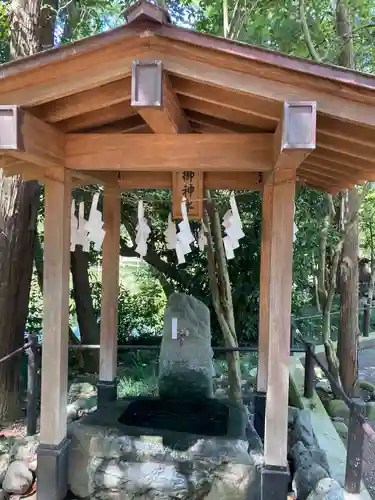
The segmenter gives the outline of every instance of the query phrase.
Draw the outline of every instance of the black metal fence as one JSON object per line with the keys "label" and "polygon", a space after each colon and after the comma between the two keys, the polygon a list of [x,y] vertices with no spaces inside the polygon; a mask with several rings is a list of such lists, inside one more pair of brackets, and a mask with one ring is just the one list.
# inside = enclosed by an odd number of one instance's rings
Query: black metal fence
{"label": "black metal fence", "polygon": [[[349,398],[342,389],[323,363],[318,358],[315,352],[315,345],[310,342],[303,342],[304,347],[291,346],[291,353],[305,353],[304,396],[308,398],[313,398],[315,377],[315,364],[320,368],[330,383],[333,390],[347,405],[350,411],[345,482],[345,488],[348,493],[356,494],[360,492],[363,470],[363,453],[365,436],[375,444],[375,432],[366,420],[365,414],[366,404],[361,398]],[[41,347],[38,343],[37,336],[32,334],[28,338],[28,342],[24,345],[10,354],[0,359],[0,364],[26,351],[28,357],[27,398],[27,435],[34,435],[37,430],[37,424],[38,406],[40,354]],[[160,350],[160,345],[145,345],[130,344],[117,346],[119,351],[156,351]],[[239,346],[234,348],[222,347],[213,347],[214,352],[219,353],[238,352],[242,353],[257,352],[257,346]],[[100,344],[87,345],[78,344],[69,345],[70,350],[83,350],[100,349]]]}
{"label": "black metal fence", "polygon": [[33,435],[37,433],[38,403],[38,389],[39,359],[38,339],[36,334],[28,334],[28,342],[11,353],[0,359],[0,364],[4,363],[18,355],[23,354],[26,350],[28,363],[27,364],[27,402],[26,419],[27,435]]}

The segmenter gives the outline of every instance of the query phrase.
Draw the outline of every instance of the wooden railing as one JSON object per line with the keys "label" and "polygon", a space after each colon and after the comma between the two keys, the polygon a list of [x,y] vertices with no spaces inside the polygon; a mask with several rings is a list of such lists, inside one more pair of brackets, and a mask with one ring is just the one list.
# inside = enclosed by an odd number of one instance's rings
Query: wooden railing
{"label": "wooden railing", "polygon": [[361,484],[363,472],[363,457],[365,437],[366,437],[375,444],[375,432],[371,426],[367,421],[365,416],[366,408],[366,403],[360,398],[350,398],[342,389],[323,363],[319,359],[315,353],[315,346],[311,343],[305,342],[306,355],[305,362],[304,396],[309,399],[313,396],[315,375],[314,370],[316,364],[319,367],[331,385],[331,389],[343,400],[350,410],[347,444],[347,455],[345,477],[345,490],[351,494],[359,494],[361,489]]}
{"label": "wooden railing", "polygon": [[37,336],[33,334],[28,334],[28,342],[11,353],[0,359],[0,364],[4,363],[26,351],[28,357],[27,372],[27,412],[26,417],[27,435],[33,435],[37,433],[38,399],[38,373],[39,367],[38,344]]}

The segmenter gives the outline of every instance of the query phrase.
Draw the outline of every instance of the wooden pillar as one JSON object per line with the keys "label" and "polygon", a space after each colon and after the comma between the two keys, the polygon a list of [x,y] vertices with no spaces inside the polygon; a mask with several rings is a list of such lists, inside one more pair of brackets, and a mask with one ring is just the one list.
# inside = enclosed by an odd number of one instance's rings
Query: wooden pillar
{"label": "wooden pillar", "polygon": [[119,284],[119,260],[120,238],[121,193],[118,187],[104,187],[104,222],[105,236],[103,244],[102,273],[102,296],[100,342],[100,363],[98,389],[98,405],[101,406],[110,401],[116,400],[117,396],[117,385],[116,381],[117,359],[118,296]]}
{"label": "wooden pillar", "polygon": [[273,179],[271,174],[263,186],[262,209],[261,244],[260,288],[259,311],[259,332],[258,355],[257,386],[257,391],[262,392],[267,392],[268,366],[269,327],[269,290],[271,245],[272,227]]}
{"label": "wooden pillar", "polygon": [[264,446],[265,469],[262,474],[262,499],[271,498],[286,499],[289,479],[287,457],[288,415],[291,308],[292,280],[294,201],[296,173],[295,169],[283,169],[272,172],[266,182],[265,190],[270,198],[270,205],[267,210],[269,218],[267,225],[270,237],[267,241],[267,250],[268,254],[264,263],[264,274],[267,278],[267,296],[263,295],[262,300],[268,302],[262,306],[266,309],[263,325],[268,338],[263,342],[263,348],[267,343],[268,349],[267,369],[263,372],[267,375],[266,384],[267,389],[266,400]]}
{"label": "wooden pillar", "polygon": [[44,267],[44,283],[43,287],[44,307],[42,357],[40,443],[38,451],[38,500],[61,500],[65,498],[67,487],[67,456],[68,442],[66,438],[67,424],[67,388],[68,366],[69,311],[70,236],[71,176],[70,171],[54,169],[49,175],[45,187]]}
{"label": "wooden pillar", "polygon": [[262,208],[261,246],[260,281],[259,316],[258,349],[257,388],[254,403],[254,426],[263,442],[264,439],[266,398],[268,374],[269,334],[269,290],[271,245],[272,225],[273,183],[273,176],[269,175],[263,185]]}
{"label": "wooden pillar", "polygon": [[268,316],[268,376],[266,406],[265,435],[265,461],[267,465],[287,466],[287,442],[289,371],[291,312],[293,240],[294,203],[296,171],[283,169],[272,173],[269,180],[272,200],[270,219],[271,235],[269,249]]}

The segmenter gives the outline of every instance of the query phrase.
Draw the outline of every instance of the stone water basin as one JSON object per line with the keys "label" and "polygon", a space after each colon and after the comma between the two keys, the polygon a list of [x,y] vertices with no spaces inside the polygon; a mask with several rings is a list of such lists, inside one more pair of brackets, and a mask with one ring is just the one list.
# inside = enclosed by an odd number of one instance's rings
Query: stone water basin
{"label": "stone water basin", "polygon": [[228,401],[209,399],[193,402],[140,397],[119,400],[71,424],[68,429],[68,434],[71,439],[68,480],[71,491],[80,498],[103,500],[230,500],[259,500],[260,473],[263,461],[261,449],[247,451],[249,446],[245,434],[245,423],[247,416],[244,408]]}

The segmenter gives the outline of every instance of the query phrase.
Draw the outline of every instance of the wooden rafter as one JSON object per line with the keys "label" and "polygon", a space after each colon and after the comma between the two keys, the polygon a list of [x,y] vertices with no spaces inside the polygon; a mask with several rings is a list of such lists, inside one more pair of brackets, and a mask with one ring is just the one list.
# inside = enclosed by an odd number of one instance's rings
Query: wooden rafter
{"label": "wooden rafter", "polygon": [[253,68],[241,66],[244,71],[237,70],[228,64],[223,64],[218,61],[216,66],[212,54],[204,53],[201,49],[189,47],[189,57],[186,57],[186,47],[179,48],[173,43],[173,50],[170,49],[163,59],[166,69],[170,72],[185,78],[219,87],[225,87],[233,91],[251,94],[262,98],[281,102],[286,99],[319,101],[320,108],[328,115],[349,122],[363,124],[375,127],[375,115],[372,107],[367,104],[337,96],[337,86],[334,93],[321,89],[313,89],[307,88],[303,78],[297,83],[286,80],[282,82],[262,76]]}
{"label": "wooden rafter", "polygon": [[184,78],[180,78],[172,75],[171,80],[176,93],[185,97],[217,105],[254,116],[271,121],[273,126],[276,127],[278,117],[280,114],[282,106],[281,103],[256,98],[255,96],[244,93],[237,93],[231,92],[223,87],[214,86],[200,83]]}
{"label": "wooden rafter", "polygon": [[133,115],[123,119],[102,125],[92,127],[85,129],[85,132],[90,133],[122,133],[137,132],[146,128],[147,128],[150,133],[151,131],[143,119],[140,115]]}
{"label": "wooden rafter", "polygon": [[225,120],[216,118],[211,116],[188,110],[185,110],[185,114],[189,120],[189,121],[199,125],[197,128],[196,124],[193,128],[199,132],[205,132],[214,129],[218,131],[230,133],[249,133],[254,132],[254,128],[239,124],[238,124]]}
{"label": "wooden rafter", "polygon": [[371,180],[371,176],[374,176],[375,168],[375,161],[371,162],[360,159],[343,154],[344,153],[335,152],[319,146],[314,152],[312,156],[327,164],[337,165],[340,169],[351,170],[355,171],[360,172],[360,178],[363,178],[363,174],[366,173],[368,177],[364,176],[369,180]]}
{"label": "wooden rafter", "polygon": [[38,117],[46,122],[53,123],[57,122],[105,108],[124,101],[129,101],[131,96],[131,82],[129,78],[116,81],[91,89],[56,100],[33,109],[33,113]]}
{"label": "wooden rafter", "polygon": [[240,111],[234,110],[219,104],[215,104],[194,99],[189,97],[181,96],[180,99],[181,106],[184,110],[188,110],[210,116],[219,119],[241,124],[252,128],[253,131],[267,131],[271,132],[275,130],[277,124],[277,120],[271,120]]}
{"label": "wooden rafter", "polygon": [[181,107],[168,76],[163,70],[163,65],[161,61],[134,61],[132,75],[132,105],[138,112],[149,126],[156,133],[186,133],[190,131],[190,126]]}
{"label": "wooden rafter", "polygon": [[[323,147],[332,151],[342,153],[360,159],[368,161],[374,161],[375,155],[375,149],[374,144],[370,145],[366,145],[351,142],[344,138],[333,137],[326,134],[318,131],[317,134],[317,145]],[[375,132],[374,137],[375,139]]]}
{"label": "wooden rafter", "polygon": [[59,122],[57,126],[62,132],[70,132],[79,131],[110,123],[116,121],[135,115],[135,112],[130,105],[130,101],[123,101],[125,102],[118,103],[103,109],[100,109],[90,112]]}

